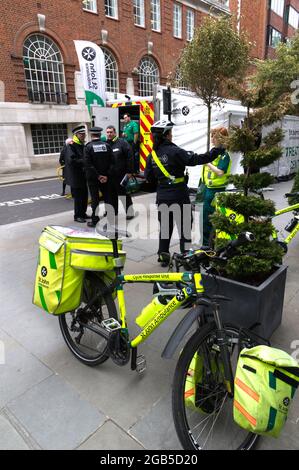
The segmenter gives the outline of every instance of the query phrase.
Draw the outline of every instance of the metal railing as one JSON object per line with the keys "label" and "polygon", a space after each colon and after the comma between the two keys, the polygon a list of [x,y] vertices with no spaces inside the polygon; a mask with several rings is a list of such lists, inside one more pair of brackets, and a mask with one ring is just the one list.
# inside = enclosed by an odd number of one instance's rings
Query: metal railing
{"label": "metal railing", "polygon": [[67,104],[67,99],[68,93],[55,92],[45,91],[34,91],[30,89],[28,89],[28,97],[30,102],[44,104],[42,103],[49,104]]}

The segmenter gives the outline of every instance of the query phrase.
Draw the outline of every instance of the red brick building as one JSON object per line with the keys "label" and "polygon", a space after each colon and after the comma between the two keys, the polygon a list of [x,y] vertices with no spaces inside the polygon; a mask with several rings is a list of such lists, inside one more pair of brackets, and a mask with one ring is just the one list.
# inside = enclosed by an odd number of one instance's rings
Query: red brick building
{"label": "red brick building", "polygon": [[[273,47],[277,41],[277,32],[281,33],[281,39],[291,36],[295,30],[289,23],[289,15],[293,25],[299,8],[299,0],[272,0],[268,9],[268,0],[26,0],[0,3],[0,173],[23,170],[35,165],[53,163],[66,137],[75,123],[90,121],[84,99],[84,92],[73,40],[87,40],[96,43],[104,50],[106,65],[106,92],[111,99],[117,93],[144,96],[151,95],[154,83],[166,84],[170,74],[174,74],[182,48],[192,37],[194,27],[200,25],[204,15],[236,14],[239,30],[246,30],[252,40],[257,41],[252,54],[261,58],[271,55]],[[283,5],[283,17],[281,17],[281,1]]]}
{"label": "red brick building", "polygon": [[237,17],[237,21],[239,30],[246,32],[250,40],[253,44],[252,52],[252,56],[262,59],[275,57],[275,48],[279,42],[285,42],[295,34],[299,25],[299,0],[230,0],[230,9]]}
{"label": "red brick building", "polygon": [[[212,15],[229,14],[227,0],[83,0],[15,0],[12,2],[1,2],[0,7],[1,20],[0,29],[0,155],[0,173],[28,168],[32,165],[57,159],[57,153],[74,122],[89,122],[74,44],[73,40],[89,40],[101,46],[105,52],[107,78],[106,87],[109,97],[117,92],[143,96],[152,94],[153,83],[165,84],[169,75],[174,72],[180,52],[188,40],[192,39],[194,27],[200,24],[204,15],[214,6]],[[11,149],[11,139],[15,144],[15,148]]]}

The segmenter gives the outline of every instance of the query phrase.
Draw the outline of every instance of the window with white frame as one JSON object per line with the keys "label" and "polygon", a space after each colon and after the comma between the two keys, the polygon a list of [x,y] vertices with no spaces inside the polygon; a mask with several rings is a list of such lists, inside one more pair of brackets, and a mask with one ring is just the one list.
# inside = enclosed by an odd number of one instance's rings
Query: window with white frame
{"label": "window with white frame", "polygon": [[275,48],[281,42],[283,38],[282,33],[281,33],[272,27],[270,27],[269,30],[268,41],[268,45]]}
{"label": "window with white frame", "polygon": [[161,31],[161,11],[160,0],[151,0],[151,29],[155,31]]}
{"label": "window with white frame", "polygon": [[108,92],[117,93],[119,90],[119,85],[118,66],[117,62],[114,56],[108,49],[104,48],[102,48],[104,55],[105,60],[106,80],[106,91]]}
{"label": "window with white frame", "polygon": [[194,35],[195,19],[195,15],[193,10],[188,9],[187,11],[186,18],[186,29],[187,41],[192,41]]}
{"label": "window with white frame", "polygon": [[117,20],[118,16],[118,9],[117,0],[105,0],[105,15],[109,17],[116,18]]}
{"label": "window with white frame", "polygon": [[159,84],[159,69],[157,64],[152,57],[147,56],[142,58],[139,65],[138,69],[139,75],[139,96],[151,96],[153,93],[153,87],[155,83]]}
{"label": "window with white frame", "polygon": [[48,154],[55,153],[59,153],[63,147],[68,136],[67,124],[32,124],[31,127],[32,140],[34,153],[36,155]]}
{"label": "window with white frame", "polygon": [[295,10],[292,6],[289,6],[288,11],[288,24],[293,27],[293,28],[298,29],[299,23],[299,12]]}
{"label": "window with white frame", "polygon": [[83,9],[92,12],[97,13],[97,0],[84,0],[82,1],[83,5]]}
{"label": "window with white frame", "polygon": [[173,16],[173,33],[174,37],[178,38],[182,38],[182,6],[175,3],[174,5]]}
{"label": "window with white frame", "polygon": [[144,0],[134,0],[133,4],[134,14],[134,21],[135,25],[143,27],[145,26],[145,11]]}
{"label": "window with white frame", "polygon": [[39,34],[33,34],[26,39],[23,46],[23,60],[26,84],[29,100],[33,102],[44,103],[66,104],[67,100],[64,69],[63,59],[60,51],[57,45],[47,36]]}
{"label": "window with white frame", "polygon": [[282,17],[283,17],[284,13],[285,0],[271,0],[270,6],[271,10],[275,12],[278,15]]}

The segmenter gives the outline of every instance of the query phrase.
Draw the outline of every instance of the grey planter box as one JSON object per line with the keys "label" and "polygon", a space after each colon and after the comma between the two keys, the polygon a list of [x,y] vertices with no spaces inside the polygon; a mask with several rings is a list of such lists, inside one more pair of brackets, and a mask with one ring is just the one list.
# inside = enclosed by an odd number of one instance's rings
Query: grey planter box
{"label": "grey planter box", "polygon": [[203,281],[207,294],[221,294],[234,299],[230,302],[226,301],[220,301],[221,311],[221,317],[224,323],[232,323],[245,328],[250,328],[257,323],[261,324],[253,330],[258,334],[265,338],[269,339],[282,322],[282,318],[286,278],[287,270],[287,266],[281,266],[262,284],[257,287],[246,284],[236,281],[216,276],[217,281],[213,277],[203,274]]}

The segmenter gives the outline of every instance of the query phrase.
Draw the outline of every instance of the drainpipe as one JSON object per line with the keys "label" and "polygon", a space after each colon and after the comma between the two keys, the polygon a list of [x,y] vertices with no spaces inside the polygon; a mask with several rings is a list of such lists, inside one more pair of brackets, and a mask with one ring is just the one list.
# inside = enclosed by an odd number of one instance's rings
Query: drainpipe
{"label": "drainpipe", "polygon": [[242,4],[242,0],[238,0],[238,14],[237,19],[238,21],[237,26],[238,32],[240,35],[241,25],[241,18]]}

